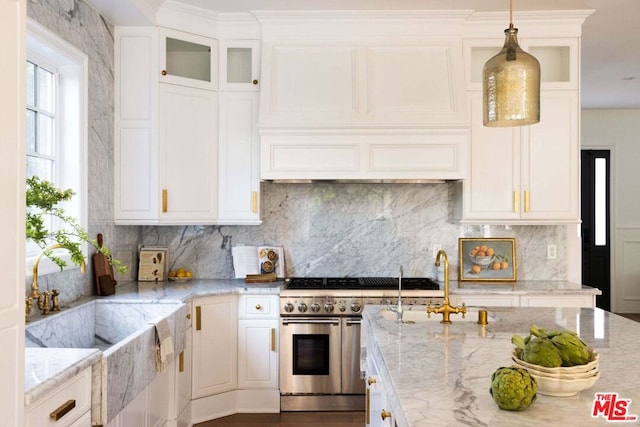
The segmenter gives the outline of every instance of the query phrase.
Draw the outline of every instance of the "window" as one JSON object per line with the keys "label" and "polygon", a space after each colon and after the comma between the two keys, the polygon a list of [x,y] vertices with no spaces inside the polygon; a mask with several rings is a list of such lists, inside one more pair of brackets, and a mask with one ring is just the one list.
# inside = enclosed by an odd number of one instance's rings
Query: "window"
{"label": "window", "polygon": [[[87,228],[86,148],[87,144],[87,70],[88,60],[85,54],[32,20],[28,20],[27,25],[26,104],[26,132],[27,176],[36,175],[52,182],[59,188],[71,188],[75,194],[71,202],[66,203],[63,207],[68,214],[74,216],[83,227]],[[33,261],[41,250],[34,244],[27,241],[26,254],[27,275],[31,274]],[[43,257],[39,266],[39,275],[59,271],[58,267]],[[63,251],[57,255],[64,259],[71,265],[68,254]],[[55,228],[55,223],[50,225]]]}

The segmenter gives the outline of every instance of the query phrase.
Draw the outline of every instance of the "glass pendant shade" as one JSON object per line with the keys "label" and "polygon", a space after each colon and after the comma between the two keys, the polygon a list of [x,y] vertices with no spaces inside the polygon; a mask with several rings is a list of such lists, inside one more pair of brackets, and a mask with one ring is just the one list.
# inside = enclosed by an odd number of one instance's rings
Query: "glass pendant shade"
{"label": "glass pendant shade", "polygon": [[517,36],[518,30],[511,24],[509,28],[505,30],[505,42],[501,51],[486,62],[483,69],[483,89],[484,113],[483,122],[485,126],[494,127],[503,127],[529,125],[539,123],[540,113],[540,65],[537,59],[520,48],[518,44]]}

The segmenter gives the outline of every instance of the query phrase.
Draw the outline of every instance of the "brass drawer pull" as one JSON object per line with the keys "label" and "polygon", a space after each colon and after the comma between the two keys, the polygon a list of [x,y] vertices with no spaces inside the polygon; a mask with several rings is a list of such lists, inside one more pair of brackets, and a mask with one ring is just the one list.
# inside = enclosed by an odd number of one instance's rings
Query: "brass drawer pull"
{"label": "brass drawer pull", "polygon": [[391,418],[392,416],[392,414],[384,409],[382,409],[381,412],[381,416],[382,420],[386,420],[387,418]]}
{"label": "brass drawer pull", "polygon": [[371,385],[376,383],[377,382],[376,379],[372,377],[368,377],[367,382],[370,387]]}
{"label": "brass drawer pull", "polygon": [[519,211],[519,193],[518,191],[514,191],[513,196],[513,201],[514,205],[513,209],[515,213],[518,213]]}
{"label": "brass drawer pull", "polygon": [[201,330],[201,306],[197,306],[195,307],[196,311],[196,329],[197,331]]}
{"label": "brass drawer pull", "polygon": [[275,328],[271,328],[271,351],[274,352],[275,352],[277,348],[276,345],[276,330]]}
{"label": "brass drawer pull", "polygon": [[165,76],[167,75],[167,71],[166,70],[162,70],[161,73],[164,77]]}
{"label": "brass drawer pull", "polygon": [[168,193],[166,189],[163,189],[162,192],[162,212],[165,213],[167,212],[168,208]]}
{"label": "brass drawer pull", "polygon": [[184,372],[184,351],[179,354],[179,372]]}
{"label": "brass drawer pull", "polygon": [[530,212],[530,193],[529,191],[525,191],[525,206],[524,210],[526,213]]}
{"label": "brass drawer pull", "polygon": [[251,194],[251,212],[253,213],[257,213],[258,207],[258,193],[255,191],[254,190]]}
{"label": "brass drawer pull", "polygon": [[255,309],[259,311],[260,309],[261,311],[262,307],[260,304],[256,304]]}
{"label": "brass drawer pull", "polygon": [[60,419],[76,407],[76,400],[69,400],[63,404],[52,412],[50,414],[50,418],[56,421],[60,420]]}

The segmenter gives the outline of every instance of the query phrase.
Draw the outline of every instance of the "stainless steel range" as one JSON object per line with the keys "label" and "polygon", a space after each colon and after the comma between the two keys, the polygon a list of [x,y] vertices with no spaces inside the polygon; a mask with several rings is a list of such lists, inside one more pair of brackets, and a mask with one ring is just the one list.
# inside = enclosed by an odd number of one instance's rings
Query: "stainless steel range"
{"label": "stainless steel range", "polygon": [[[364,381],[360,378],[360,326],[363,307],[367,304],[397,304],[399,279],[389,277],[337,278],[287,278],[281,291],[280,302],[280,314],[281,320],[280,341],[281,345],[280,370],[281,411],[336,410],[363,410],[365,403],[364,395],[365,389]],[[437,282],[427,278],[402,278],[402,304],[440,304],[444,295]]]}

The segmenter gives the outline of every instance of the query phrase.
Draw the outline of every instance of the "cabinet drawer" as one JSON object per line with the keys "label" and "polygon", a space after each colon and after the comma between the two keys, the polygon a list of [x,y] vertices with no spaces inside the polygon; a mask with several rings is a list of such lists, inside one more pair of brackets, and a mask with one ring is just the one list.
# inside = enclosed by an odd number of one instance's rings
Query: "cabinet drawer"
{"label": "cabinet drawer", "polygon": [[[38,403],[31,407],[28,407],[26,413],[26,427],[41,427],[48,426],[65,427],[70,426],[91,408],[91,368],[87,368],[76,376],[54,390],[46,397]],[[58,411],[58,422],[52,416]],[[68,412],[64,413],[67,408]]]}
{"label": "cabinet drawer", "polygon": [[279,297],[276,295],[240,295],[239,312],[239,318],[277,318],[279,314]]}

